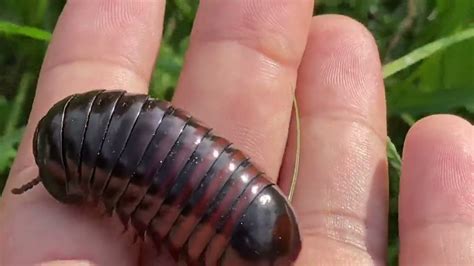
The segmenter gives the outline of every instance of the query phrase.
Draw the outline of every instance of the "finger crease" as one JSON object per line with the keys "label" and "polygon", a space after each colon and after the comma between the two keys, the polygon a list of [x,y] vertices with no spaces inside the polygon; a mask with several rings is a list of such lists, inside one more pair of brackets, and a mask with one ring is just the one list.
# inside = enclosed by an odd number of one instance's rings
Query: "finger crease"
{"label": "finger crease", "polygon": [[44,77],[44,73],[51,72],[69,65],[85,64],[102,65],[109,67],[118,68],[122,69],[130,73],[134,76],[139,80],[145,84],[148,84],[149,75],[137,70],[138,69],[135,65],[132,60],[125,56],[120,56],[120,60],[115,60],[103,58],[98,58],[98,59],[86,57],[82,58],[80,57],[68,60],[64,60],[53,64],[46,64],[45,68],[41,71],[45,72],[42,74]]}
{"label": "finger crease", "polygon": [[407,235],[413,232],[420,231],[431,227],[438,226],[443,226],[452,227],[453,225],[457,225],[464,226],[468,228],[473,228],[474,224],[472,217],[472,215],[466,214],[464,215],[460,214],[458,215],[454,215],[451,217],[445,217],[445,218],[427,221],[421,221],[417,223],[410,223],[409,225],[405,223],[403,231],[405,235]]}
{"label": "finger crease", "polygon": [[309,211],[300,213],[300,216],[305,217],[300,220],[314,221],[310,223],[302,223],[302,230],[306,235],[323,236],[354,247],[367,253],[367,247],[365,241],[363,240],[367,230],[367,227],[365,219],[353,213],[342,211],[320,210],[322,211]]}
{"label": "finger crease", "polygon": [[284,68],[294,69],[298,61],[297,59],[290,56],[283,56],[283,52],[277,50],[285,50],[282,48],[279,49],[275,48],[269,48],[265,45],[261,44],[260,45],[254,44],[254,38],[246,38],[242,37],[240,38],[230,38],[222,39],[224,38],[219,38],[215,40],[211,39],[201,40],[203,42],[210,44],[215,44],[227,46],[230,43],[252,51],[260,55],[267,60],[267,61]]}
{"label": "finger crease", "polygon": [[379,132],[372,124],[372,123],[367,120],[367,116],[362,114],[358,111],[354,111],[353,108],[340,106],[334,108],[332,107],[326,108],[330,110],[322,111],[318,110],[316,114],[302,114],[300,118],[302,121],[308,118],[312,120],[316,119],[326,119],[334,121],[340,121],[348,123],[354,123],[370,131],[370,133],[376,136],[378,141],[385,147],[387,141],[387,137]]}

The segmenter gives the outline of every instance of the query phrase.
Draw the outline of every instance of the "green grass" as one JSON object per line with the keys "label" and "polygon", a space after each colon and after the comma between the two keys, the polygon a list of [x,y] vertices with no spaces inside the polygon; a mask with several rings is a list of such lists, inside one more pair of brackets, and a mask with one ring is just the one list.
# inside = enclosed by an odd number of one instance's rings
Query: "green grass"
{"label": "green grass", "polygon": [[474,37],[474,27],[472,27],[457,33],[451,36],[439,39],[435,41],[417,49],[404,56],[385,65],[383,69],[383,74],[384,78],[387,78],[426,58],[427,58],[435,53],[447,48],[450,46],[462,41],[467,40]]}
{"label": "green grass", "polygon": [[0,32],[6,35],[18,35],[25,36],[38,40],[49,41],[51,38],[51,33],[48,32],[37,28],[25,26],[22,26],[8,22],[4,21],[0,21]]}
{"label": "green grass", "polygon": [[[403,145],[408,129],[420,119],[431,114],[448,113],[459,115],[474,122],[474,25],[474,1],[467,0],[320,0],[316,9],[318,14],[333,13],[348,15],[360,21],[373,33],[380,49],[381,57],[384,63],[384,75],[387,95],[389,130],[387,149],[390,168],[390,198],[389,255],[390,265],[396,265],[398,249],[397,206],[401,159],[399,154],[403,149]],[[39,0],[35,1],[17,0],[2,0],[0,4],[0,84],[0,176],[0,187],[5,182],[30,110],[34,95],[37,76],[53,29],[65,1]],[[198,1],[168,0],[163,41],[151,84],[151,95],[165,99],[171,99],[181,68]]]}

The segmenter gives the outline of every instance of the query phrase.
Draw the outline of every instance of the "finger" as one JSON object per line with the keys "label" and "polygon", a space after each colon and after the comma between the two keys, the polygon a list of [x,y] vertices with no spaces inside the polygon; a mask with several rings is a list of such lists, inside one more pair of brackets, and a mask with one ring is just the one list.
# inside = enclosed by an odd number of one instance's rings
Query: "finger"
{"label": "finger", "polygon": [[[348,264],[365,265],[384,260],[386,243],[387,203],[387,169],[385,155],[385,140],[386,133],[385,122],[384,92],[379,57],[374,39],[361,24],[343,16],[326,15],[314,17],[307,46],[298,75],[297,96],[300,111],[301,133],[300,171],[293,201],[299,219],[304,241],[303,248],[299,261],[301,265],[327,264],[331,265]],[[281,176],[292,177],[287,171],[284,166]],[[295,156],[293,152],[287,152],[288,162]],[[288,180],[282,180],[283,185],[288,184]],[[289,151],[295,149],[288,147]]]}
{"label": "finger", "polygon": [[[30,180],[37,175],[31,150],[32,136],[37,122],[55,102],[71,94],[96,89],[126,89],[132,92],[145,93],[158,49],[161,32],[161,24],[163,17],[164,1],[117,1],[113,0],[91,1],[69,0],[66,5],[58,22],[41,71],[36,96],[25,135],[6,187],[6,191]],[[63,207],[53,201],[42,187],[38,187],[20,197],[12,197],[10,193],[5,193],[2,199],[0,244],[1,248],[0,261],[2,265],[31,265],[42,260],[75,258],[86,259],[102,265],[122,265],[137,260],[128,255],[132,244],[122,241],[119,228],[103,227],[102,219],[91,217],[68,206]]]}
{"label": "finger", "polygon": [[407,136],[404,148],[402,174],[400,188],[399,228],[400,232],[400,259],[401,265],[474,265],[474,127],[464,120],[453,116],[443,115],[438,115],[423,119],[413,126]]}
{"label": "finger", "polygon": [[260,1],[249,0],[237,1],[228,1],[210,0],[201,2],[198,12],[179,86],[173,99],[176,105],[184,107],[215,130],[219,134],[227,138],[252,158],[268,175],[276,180],[286,140],[294,85],[296,78],[296,72],[304,49],[313,8],[313,0],[286,1],[282,0]]}

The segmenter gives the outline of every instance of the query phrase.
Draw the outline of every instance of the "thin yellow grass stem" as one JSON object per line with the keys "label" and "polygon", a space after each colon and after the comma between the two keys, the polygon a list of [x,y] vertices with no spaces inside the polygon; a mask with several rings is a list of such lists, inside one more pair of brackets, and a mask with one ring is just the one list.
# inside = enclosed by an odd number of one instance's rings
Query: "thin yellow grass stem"
{"label": "thin yellow grass stem", "polygon": [[293,172],[292,179],[288,196],[288,199],[291,203],[295,191],[299,172],[300,157],[301,141],[300,119],[299,110],[297,100],[295,95],[293,99],[293,104],[295,116],[296,130],[296,142],[295,161],[294,168]]}

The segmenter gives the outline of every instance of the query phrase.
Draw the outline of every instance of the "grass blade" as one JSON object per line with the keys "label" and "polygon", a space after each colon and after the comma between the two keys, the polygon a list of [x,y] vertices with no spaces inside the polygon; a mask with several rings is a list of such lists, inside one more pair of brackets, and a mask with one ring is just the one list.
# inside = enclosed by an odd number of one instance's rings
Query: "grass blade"
{"label": "grass blade", "polygon": [[5,182],[11,165],[17,153],[17,147],[20,142],[24,132],[24,128],[19,128],[6,135],[0,136],[0,174],[1,172],[0,179],[0,198],[2,193]]}
{"label": "grass blade", "polygon": [[396,147],[389,137],[387,143],[387,154],[389,165],[389,214],[388,237],[388,247],[389,265],[398,265],[399,244],[398,219],[398,200],[400,179],[402,160]]}
{"label": "grass blade", "polygon": [[10,166],[11,162],[16,155],[16,151],[17,151],[16,147],[19,143],[23,135],[24,129],[25,128],[19,128],[6,135],[0,136],[0,151],[2,151],[0,154],[0,172],[5,172]]}
{"label": "grass blade", "polygon": [[49,41],[51,38],[51,33],[37,28],[27,26],[23,26],[8,22],[4,21],[0,21],[0,33],[2,33],[8,35],[19,35],[28,37],[34,39],[44,41]]}
{"label": "grass blade", "polygon": [[439,39],[433,42],[423,46],[417,49],[402,57],[387,64],[383,68],[383,75],[385,79],[400,71],[420,61],[441,50],[445,49],[450,46],[457,43],[474,37],[474,28],[470,28],[465,30],[444,38]]}
{"label": "grass blade", "polygon": [[392,167],[396,172],[399,177],[400,175],[402,162],[401,157],[394,143],[388,137],[387,144],[387,156],[389,161],[390,167]]}
{"label": "grass blade", "polygon": [[25,104],[26,99],[28,95],[29,89],[30,89],[34,78],[33,74],[29,73],[25,73],[22,77],[19,84],[17,92],[12,105],[4,131],[4,135],[8,135],[12,133],[19,125],[23,115],[22,111]]}

